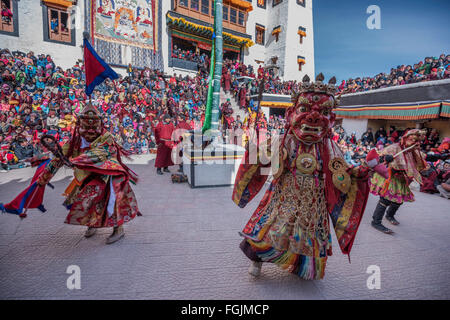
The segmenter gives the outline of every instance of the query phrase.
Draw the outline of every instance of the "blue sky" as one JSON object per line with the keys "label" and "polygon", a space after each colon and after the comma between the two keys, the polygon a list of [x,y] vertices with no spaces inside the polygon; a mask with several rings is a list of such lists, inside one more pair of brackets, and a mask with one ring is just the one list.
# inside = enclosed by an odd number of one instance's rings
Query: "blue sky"
{"label": "blue sky", "polygon": [[[325,0],[313,0],[315,59],[315,68],[316,74],[322,72],[328,80],[333,74],[339,80],[364,76],[373,76],[381,72],[389,72],[391,67],[417,63],[427,56],[437,56],[443,53],[450,54],[450,0],[343,0],[339,1]],[[370,5],[379,5],[381,12],[381,30],[369,30],[365,24],[369,16],[366,11]]]}

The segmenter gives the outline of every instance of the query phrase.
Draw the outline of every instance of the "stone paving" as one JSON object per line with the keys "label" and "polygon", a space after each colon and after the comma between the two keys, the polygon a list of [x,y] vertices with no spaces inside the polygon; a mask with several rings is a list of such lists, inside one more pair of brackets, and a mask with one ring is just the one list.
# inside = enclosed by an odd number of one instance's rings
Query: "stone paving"
{"label": "stone paving", "polygon": [[[238,208],[231,200],[232,189],[227,187],[200,189],[192,189],[186,184],[171,184],[169,174],[157,176],[152,162],[142,158],[130,166],[140,175],[140,183],[134,187],[143,216],[135,219],[125,226],[126,237],[113,245],[106,245],[105,241],[112,229],[101,230],[90,239],[84,238],[85,227],[67,225],[63,223],[67,212],[61,205],[64,198],[60,195],[69,182],[71,171],[62,169],[52,182],[56,190],[47,189],[45,203],[48,210],[45,214],[31,209],[27,218],[21,221],[16,215],[0,214],[0,299],[450,299],[450,202],[438,196],[425,194],[415,191],[416,202],[403,205],[398,214],[399,226],[392,228],[397,232],[392,236],[383,234],[370,227],[370,219],[378,199],[371,195],[351,255],[351,263],[341,254],[333,235],[333,255],[328,261],[325,279],[316,281],[304,281],[272,265],[263,265],[261,278],[253,279],[247,272],[249,262],[237,246],[241,240],[238,234],[261,199],[263,192],[245,209]],[[0,174],[0,201],[8,202],[26,187],[34,170],[27,168]],[[66,271],[69,265],[78,265],[81,271],[81,290],[69,290],[65,284],[69,275]],[[381,289],[368,290],[366,282],[370,275],[366,272],[369,265],[378,265],[381,271]]]}

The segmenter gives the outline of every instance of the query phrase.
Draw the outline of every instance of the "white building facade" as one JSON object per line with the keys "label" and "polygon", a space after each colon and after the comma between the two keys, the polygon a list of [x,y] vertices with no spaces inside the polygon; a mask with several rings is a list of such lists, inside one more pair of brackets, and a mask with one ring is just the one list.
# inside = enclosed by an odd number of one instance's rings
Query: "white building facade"
{"label": "white building facade", "polygon": [[[312,0],[254,0],[252,3],[254,9],[249,15],[247,25],[247,32],[253,36],[255,44],[246,51],[244,62],[247,64],[257,65],[257,61],[263,61],[267,64],[271,64],[271,57],[277,57],[277,64],[280,68],[279,71],[279,76],[285,80],[300,80],[306,73],[313,79],[315,74],[314,61],[314,42]],[[261,28],[260,26],[265,28],[264,42],[262,44],[257,42],[255,30]]]}
{"label": "white building facade", "polygon": [[[7,5],[13,14],[10,24],[2,20],[0,32],[0,48],[24,52],[33,51],[35,55],[41,54],[50,54],[57,65],[66,68],[73,66],[75,62],[83,56],[82,46],[83,32],[87,31],[95,40],[95,46],[100,55],[115,68],[124,71],[129,64],[139,67],[149,66],[163,68],[168,73],[192,73],[196,70],[184,70],[173,63],[171,54],[174,39],[182,39],[208,51],[207,37],[205,32],[199,35],[199,31],[188,31],[187,26],[174,26],[174,19],[181,19],[191,26],[196,25],[206,28],[211,27],[212,11],[212,0],[0,0]],[[224,39],[224,52],[232,54],[246,64],[251,64],[256,71],[259,65],[276,63],[279,68],[279,76],[285,80],[299,80],[306,74],[314,78],[314,45],[312,0],[222,0],[227,11],[224,23],[224,31],[230,35]],[[124,33],[122,25],[126,17],[131,21],[129,30],[138,32],[131,36]],[[139,34],[140,26],[147,27],[141,30],[155,30],[153,34],[145,33]],[[146,10],[149,22],[146,26],[142,13]],[[145,39],[153,40],[152,44],[145,43]],[[103,21],[99,23],[99,16]]]}
{"label": "white building facade", "polygon": [[[7,5],[13,14],[12,21],[8,24],[3,20],[1,24],[0,35],[0,48],[27,53],[32,50],[36,56],[39,54],[50,54],[54,60],[55,64],[64,68],[71,68],[78,59],[82,59],[82,50],[85,2],[84,1],[68,0],[1,0],[1,2]],[[58,32],[52,32],[52,17],[60,21],[59,26],[53,25],[53,30]]]}

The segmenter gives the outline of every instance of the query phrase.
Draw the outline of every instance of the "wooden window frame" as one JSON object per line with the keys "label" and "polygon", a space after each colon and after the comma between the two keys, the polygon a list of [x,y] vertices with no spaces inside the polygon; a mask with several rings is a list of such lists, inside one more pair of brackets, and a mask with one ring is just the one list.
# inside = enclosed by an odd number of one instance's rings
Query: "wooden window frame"
{"label": "wooden window frame", "polygon": [[222,20],[225,21],[229,21],[229,6],[227,5],[223,5],[223,13],[224,15],[225,11],[227,12],[226,17],[228,18]]}
{"label": "wooden window frame", "polygon": [[[46,4],[42,6],[43,13],[43,17],[44,41],[68,45],[75,46],[76,44],[75,28],[72,28],[71,9],[73,7],[66,7]],[[58,32],[53,32],[51,28],[51,12],[56,10],[58,18]],[[61,30],[61,18],[64,13],[67,14],[66,27],[67,31]]]}
{"label": "wooden window frame", "polygon": [[[233,25],[246,28],[247,18],[247,12],[243,10],[241,10],[235,7],[231,7],[230,5],[228,13],[228,20],[227,22]],[[231,10],[235,10],[236,12],[236,22],[231,21]],[[239,24],[239,13],[242,13],[243,15],[243,25]]]}
{"label": "wooden window frame", "polygon": [[213,8],[212,6],[212,2],[210,0],[206,0],[207,2],[208,2],[208,7],[207,5],[208,11],[207,13],[203,12],[203,3],[205,0],[199,0],[201,1],[199,1],[200,3],[200,8],[199,12],[204,15],[208,15],[208,16],[212,15]]}
{"label": "wooden window frame", "polygon": [[272,7],[274,7],[282,3],[284,1],[282,0],[272,0]]}
{"label": "wooden window frame", "polygon": [[[245,22],[246,15],[245,11],[239,10],[238,11],[238,16],[237,23],[238,25],[243,27],[246,26],[246,20]],[[242,15],[242,24],[240,23],[241,13]]]}
{"label": "wooden window frame", "polygon": [[[200,0],[190,0],[189,3],[189,10],[197,12],[199,12],[200,14],[201,10],[201,4]],[[192,8],[193,1],[197,1],[198,7],[198,9],[195,9],[193,6]]]}
{"label": "wooden window frame", "polygon": [[190,1],[188,0],[186,0],[186,5],[182,5],[180,2],[180,0],[177,0],[177,5],[183,8],[188,9],[190,8]]}
{"label": "wooden window frame", "polygon": [[[18,36],[18,21],[17,23],[18,18],[17,9],[18,11],[17,5],[17,1],[15,0],[6,0],[7,1],[9,2],[9,8],[12,14],[11,21],[10,19],[9,23],[3,21],[2,17],[0,20],[0,33],[2,34]],[[6,1],[5,0],[0,0],[2,1],[0,3],[4,3]],[[0,9],[1,11],[1,7],[0,5]]]}
{"label": "wooden window frame", "polygon": [[[232,24],[236,24],[237,26],[238,12],[239,10],[238,9],[234,7],[230,7],[229,14],[229,22]],[[235,12],[235,21],[233,22],[231,18],[232,16],[231,12],[232,12],[233,9]]]}
{"label": "wooden window frame", "polygon": [[[258,24],[256,24],[255,27],[255,43],[259,45],[265,45],[265,33],[266,29],[265,26]],[[260,42],[259,40],[259,34],[262,34],[262,38]]]}
{"label": "wooden window frame", "polygon": [[[47,6],[49,35],[49,39],[55,41],[67,43],[71,43],[71,31],[70,33],[71,27],[70,14],[67,9],[63,9],[58,7],[51,6]],[[54,32],[51,27],[52,12],[56,12],[58,18],[57,32]],[[66,27],[67,31],[62,29],[62,22],[61,24],[63,14],[67,15],[66,23]]]}
{"label": "wooden window frame", "polygon": [[[223,22],[225,23],[224,28],[230,28],[236,31],[245,33],[246,28],[247,26],[248,14],[246,10],[227,2],[227,3],[223,5],[223,12],[225,15]],[[190,0],[186,3],[189,7],[181,6],[178,0],[173,0],[173,10],[183,15],[191,17],[195,19],[201,20],[208,23],[213,24],[214,19],[214,15],[212,3],[212,0],[208,1],[209,7],[208,14],[202,12],[202,0],[195,0],[198,1],[199,10],[192,9],[193,0]],[[237,15],[235,15],[236,21],[234,22],[231,21],[231,13],[233,9]],[[239,20],[240,15],[242,19],[240,25]],[[177,11],[178,8],[182,10]]]}
{"label": "wooden window frame", "polygon": [[262,0],[263,2],[264,3],[260,5],[260,0],[257,0],[257,7],[264,9],[266,9],[267,0]]}

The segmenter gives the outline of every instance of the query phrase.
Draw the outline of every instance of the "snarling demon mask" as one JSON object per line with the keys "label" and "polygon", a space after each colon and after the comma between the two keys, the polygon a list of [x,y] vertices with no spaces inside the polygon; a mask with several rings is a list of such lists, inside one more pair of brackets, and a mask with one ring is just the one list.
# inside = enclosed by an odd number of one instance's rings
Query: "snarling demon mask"
{"label": "snarling demon mask", "polygon": [[333,77],[328,84],[323,83],[323,75],[319,74],[316,79],[316,82],[311,82],[308,76],[303,77],[303,81],[300,85],[300,91],[294,99],[294,106],[288,109],[286,116],[288,128],[296,138],[304,143],[309,144],[317,143],[323,140],[323,138],[329,134],[334,123],[336,115],[331,111],[338,104],[334,96],[336,79]]}

